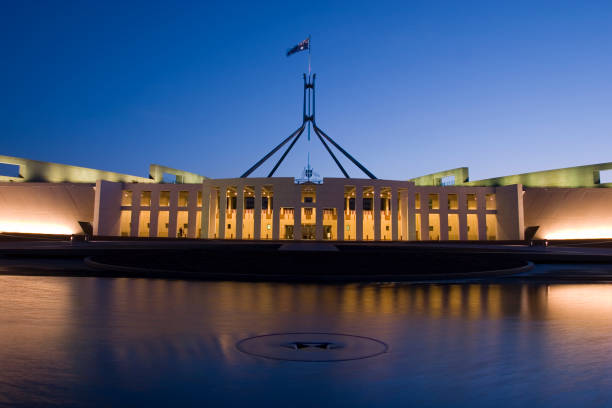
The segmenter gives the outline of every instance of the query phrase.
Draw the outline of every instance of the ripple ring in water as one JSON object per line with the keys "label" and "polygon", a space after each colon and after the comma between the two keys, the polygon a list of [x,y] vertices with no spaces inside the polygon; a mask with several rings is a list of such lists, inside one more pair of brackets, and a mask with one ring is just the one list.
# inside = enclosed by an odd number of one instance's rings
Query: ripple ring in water
{"label": "ripple ring in water", "polygon": [[246,338],[236,343],[236,348],[245,354],[277,360],[307,362],[336,362],[363,359],[378,356],[388,351],[388,346],[385,342],[370,337],[346,334],[319,332],[290,332],[286,333],[277,333],[260,335]]}

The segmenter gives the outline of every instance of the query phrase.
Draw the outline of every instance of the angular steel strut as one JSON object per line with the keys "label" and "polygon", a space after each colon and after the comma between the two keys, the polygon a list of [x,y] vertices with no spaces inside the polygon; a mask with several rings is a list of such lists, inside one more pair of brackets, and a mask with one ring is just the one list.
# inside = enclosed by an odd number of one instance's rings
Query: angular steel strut
{"label": "angular steel strut", "polygon": [[[291,140],[290,144],[281,157],[270,172],[267,177],[272,177],[275,172],[298,140],[309,122],[312,123],[313,129],[316,134],[323,145],[343,174],[346,178],[350,177],[326,142],[325,139],[330,143],[370,178],[377,179],[372,173],[354,158],[316,125],[315,118],[315,87],[314,85],[316,74],[312,74],[312,80],[304,74],[303,122],[301,126],[243,174],[242,173],[241,178],[246,178],[282,147]],[[307,104],[308,99],[308,113],[306,108]]]}

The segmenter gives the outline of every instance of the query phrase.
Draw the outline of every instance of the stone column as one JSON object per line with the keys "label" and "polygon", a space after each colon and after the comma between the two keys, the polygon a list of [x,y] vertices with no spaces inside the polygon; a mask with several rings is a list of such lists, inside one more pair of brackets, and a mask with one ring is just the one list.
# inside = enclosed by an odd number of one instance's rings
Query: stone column
{"label": "stone column", "polygon": [[485,240],[487,239],[486,218],[486,214],[482,211],[479,210],[477,214],[478,224],[478,239],[481,240]]}
{"label": "stone column", "polygon": [[301,240],[301,207],[299,203],[295,203],[294,208],[294,240]]}
{"label": "stone column", "polygon": [[201,207],[202,214],[202,218],[201,220],[202,224],[201,229],[202,227],[202,233],[201,238],[206,239],[210,238],[209,234],[210,228],[210,210],[211,206],[210,203],[211,199],[210,188],[203,184],[201,188],[202,198],[202,209]]}
{"label": "stone column", "polygon": [[219,208],[219,189],[211,187],[209,196],[210,202],[210,211],[208,215],[210,221],[209,225],[208,234],[210,238],[219,238],[219,228],[217,224]]}
{"label": "stone column", "polygon": [[133,237],[137,237],[138,235],[139,230],[140,208],[139,209],[140,203],[140,197],[138,197],[138,207],[133,207],[130,226],[130,236]]}
{"label": "stone column", "polygon": [[448,194],[446,193],[440,192],[439,199],[439,214],[440,236],[440,241],[448,241]]}
{"label": "stone column", "polygon": [[155,190],[157,191],[152,191],[151,195],[150,218],[150,224],[149,237],[157,237],[158,226],[159,214],[159,206],[160,190]]}
{"label": "stone column", "polygon": [[381,208],[380,204],[381,198],[380,194],[381,192],[380,188],[375,186],[373,189],[373,214],[374,236],[374,241],[381,241]]}
{"label": "stone column", "polygon": [[410,190],[405,190],[400,193],[400,201],[402,216],[402,240],[416,240],[415,234],[414,203],[414,197],[410,198],[411,194],[413,197],[413,192]]}
{"label": "stone column", "polygon": [[476,201],[477,199],[477,208],[478,230],[478,240],[487,240],[486,217],[486,196],[484,191],[481,190],[477,192]]}
{"label": "stone column", "polygon": [[356,186],[355,189],[355,233],[356,240],[359,241],[363,240],[363,187],[359,186]]}
{"label": "stone column", "polygon": [[179,192],[176,190],[170,190],[169,220],[168,237],[171,238],[177,238],[177,222],[178,200],[178,196]]}
{"label": "stone column", "polygon": [[[407,191],[408,210],[407,208],[408,222],[408,240],[417,240],[416,221],[416,189],[413,182]],[[420,193],[419,195],[419,201],[420,199]],[[420,208],[420,201],[419,206]]]}
{"label": "stone column", "polygon": [[262,209],[262,188],[259,186],[254,186],[254,197],[255,202],[254,203],[254,240],[261,240],[261,231]]}
{"label": "stone column", "polygon": [[463,213],[459,213],[459,239],[463,241],[468,240],[468,232],[467,227],[468,229],[467,220],[467,214]]}
{"label": "stone column", "polygon": [[272,212],[272,217],[273,221],[272,226],[273,233],[272,234],[272,240],[280,240],[280,213],[281,209],[277,199],[273,206],[270,201],[272,198],[268,196],[268,203],[271,208]]}
{"label": "stone column", "polygon": [[236,218],[235,223],[236,221],[236,239],[238,240],[243,239],[243,231],[244,209],[244,186],[239,185],[237,188],[237,199]]}
{"label": "stone column", "polygon": [[197,203],[197,191],[189,191],[188,198],[188,233],[187,238],[197,238],[197,234],[199,226],[197,224],[197,214],[198,210]]}
{"label": "stone column", "polygon": [[227,228],[226,222],[227,202],[228,202],[227,197],[227,186],[224,185],[219,188],[219,196],[220,200],[219,207],[219,224],[218,239],[225,239],[225,235]]}
{"label": "stone column", "polygon": [[316,214],[315,215],[315,223],[316,221],[315,230],[315,236],[316,240],[323,240],[323,233],[324,235],[323,226],[323,215],[324,209],[321,207],[315,207]]}
{"label": "stone column", "polygon": [[468,240],[467,221],[467,197],[465,193],[459,190],[458,195],[459,231],[459,239],[463,241]]}
{"label": "stone column", "polygon": [[[340,241],[344,240],[345,227],[344,222],[345,211],[344,210],[344,198],[340,203],[340,200],[336,206],[337,224],[337,235],[336,240]],[[348,209],[348,204],[347,207]]]}
{"label": "stone column", "polygon": [[426,241],[430,241],[429,232],[429,201],[428,196],[429,198],[429,193],[425,194],[424,192],[421,192],[420,197],[421,205],[420,203],[421,211],[421,240]]}
{"label": "stone column", "polygon": [[398,207],[399,199],[398,192],[397,188],[391,188],[391,197],[390,201],[391,211],[391,238],[393,241],[397,241],[399,236],[398,231]]}

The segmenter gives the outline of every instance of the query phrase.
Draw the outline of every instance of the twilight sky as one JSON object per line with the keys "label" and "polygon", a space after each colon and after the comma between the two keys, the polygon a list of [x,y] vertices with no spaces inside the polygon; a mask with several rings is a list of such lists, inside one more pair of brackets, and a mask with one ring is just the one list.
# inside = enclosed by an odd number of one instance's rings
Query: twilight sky
{"label": "twilight sky", "polygon": [[[302,73],[307,69],[307,53],[284,57],[287,49],[311,34],[313,71],[317,73],[317,124],[379,178],[404,179],[459,166],[470,166],[471,180],[530,171],[612,161],[612,1],[450,1],[286,2],[25,1],[4,2],[0,16],[0,154],[85,166],[144,176],[153,162],[214,177],[237,177],[301,124]],[[316,138],[308,143],[303,135],[278,171],[278,176],[299,176],[310,149],[313,168],[324,177],[342,176]],[[352,177],[366,177],[346,159],[342,161]],[[253,175],[265,176],[275,162],[271,161]]]}

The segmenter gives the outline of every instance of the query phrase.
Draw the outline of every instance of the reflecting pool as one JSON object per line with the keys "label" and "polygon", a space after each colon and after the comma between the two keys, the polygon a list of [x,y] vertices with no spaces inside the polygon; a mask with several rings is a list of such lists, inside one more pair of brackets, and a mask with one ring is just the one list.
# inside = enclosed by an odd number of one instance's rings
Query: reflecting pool
{"label": "reflecting pool", "polygon": [[[114,406],[332,406],[363,407],[386,406],[612,406],[612,284],[357,284],[335,285],[223,282],[196,282],[173,280],[0,276],[0,405]],[[375,338],[389,345],[386,352],[371,358],[333,362],[303,362],[275,360],[243,353],[236,348],[236,343],[248,337],[282,332],[327,332]]]}

